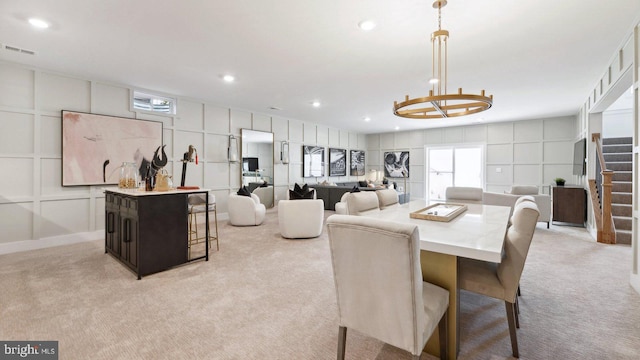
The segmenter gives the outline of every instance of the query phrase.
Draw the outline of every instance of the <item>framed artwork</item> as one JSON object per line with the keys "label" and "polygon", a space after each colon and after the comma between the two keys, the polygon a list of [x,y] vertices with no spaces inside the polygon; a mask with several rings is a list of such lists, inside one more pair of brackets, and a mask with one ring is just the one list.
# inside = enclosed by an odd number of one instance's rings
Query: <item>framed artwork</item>
{"label": "framed artwork", "polygon": [[303,177],[317,177],[324,176],[324,147],[312,146],[308,146],[304,145],[303,148]]}
{"label": "framed artwork", "polygon": [[404,151],[400,152],[384,152],[384,171],[385,177],[392,178],[398,178],[409,177],[409,151]]}
{"label": "framed artwork", "polygon": [[96,185],[117,184],[119,179],[119,170],[124,162],[134,163],[140,174],[145,174],[155,152],[163,143],[163,123],[158,121],[151,121],[62,110],[62,186]]}
{"label": "framed artwork", "polygon": [[350,176],[361,176],[365,175],[365,152],[360,150],[351,150],[350,153],[351,162],[350,163]]}
{"label": "framed artwork", "polygon": [[346,149],[329,148],[329,176],[346,176],[346,172],[347,162],[346,156],[347,152]]}

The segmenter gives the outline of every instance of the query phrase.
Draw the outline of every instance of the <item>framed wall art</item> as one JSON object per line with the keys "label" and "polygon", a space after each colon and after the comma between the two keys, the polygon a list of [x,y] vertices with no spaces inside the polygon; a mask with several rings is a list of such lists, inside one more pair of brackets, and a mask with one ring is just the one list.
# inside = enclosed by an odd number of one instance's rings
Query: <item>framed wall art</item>
{"label": "framed wall art", "polygon": [[385,177],[392,178],[398,178],[409,177],[409,151],[404,151],[400,152],[384,152],[384,171]]}
{"label": "framed wall art", "polygon": [[350,150],[350,157],[351,161],[350,164],[350,176],[361,176],[365,175],[365,151],[357,150]]}
{"label": "framed wall art", "polygon": [[347,160],[346,154],[347,154],[346,149],[329,148],[329,176],[346,176]]}
{"label": "framed wall art", "polygon": [[62,186],[118,184],[119,170],[123,162],[134,163],[139,170],[140,174],[146,173],[147,168],[153,158],[155,150],[163,144],[163,123],[158,121],[152,121],[62,110]]}
{"label": "framed wall art", "polygon": [[308,146],[304,145],[303,148],[303,177],[317,177],[324,176],[324,147],[312,146]]}

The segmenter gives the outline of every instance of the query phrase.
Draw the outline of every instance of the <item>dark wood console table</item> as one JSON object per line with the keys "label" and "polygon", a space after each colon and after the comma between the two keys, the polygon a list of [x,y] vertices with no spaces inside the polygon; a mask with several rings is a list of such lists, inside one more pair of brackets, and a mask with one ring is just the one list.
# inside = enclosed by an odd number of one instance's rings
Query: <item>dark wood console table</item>
{"label": "dark wood console table", "polygon": [[564,186],[553,186],[552,191],[553,213],[552,221],[566,223],[583,226],[586,220],[586,190],[581,186],[574,186],[566,185]]}
{"label": "dark wood console table", "polygon": [[[209,203],[209,189],[185,190],[176,190],[161,192],[152,191],[148,192],[132,189],[115,189],[105,189],[105,252],[111,255],[138,275],[139,280],[142,276],[162,271],[195,260],[204,259],[208,262],[209,246],[205,246],[205,256],[188,259],[188,195],[193,194],[203,194]],[[209,215],[206,211],[206,238],[209,239]]]}

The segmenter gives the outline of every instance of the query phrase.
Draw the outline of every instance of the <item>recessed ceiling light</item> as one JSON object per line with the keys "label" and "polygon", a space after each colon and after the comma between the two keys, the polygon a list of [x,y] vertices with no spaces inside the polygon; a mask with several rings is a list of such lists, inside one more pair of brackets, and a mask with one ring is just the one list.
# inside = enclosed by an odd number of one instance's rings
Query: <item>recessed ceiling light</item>
{"label": "recessed ceiling light", "polygon": [[439,81],[439,79],[435,78],[431,78],[430,80],[429,78],[429,83],[432,84],[437,84]]}
{"label": "recessed ceiling light", "polygon": [[366,117],[365,116],[364,121],[367,122],[371,121],[371,118],[370,117]]}
{"label": "recessed ceiling light", "polygon": [[396,126],[395,129],[397,131],[401,128],[398,126]]}
{"label": "recessed ceiling light", "polygon": [[313,107],[320,107],[320,105],[321,105],[319,101],[313,101],[312,104]]}
{"label": "recessed ceiling light", "polygon": [[235,81],[235,77],[231,75],[224,75],[223,78],[224,81],[230,83]]}
{"label": "recessed ceiling light", "polygon": [[35,18],[31,18],[27,21],[33,26],[39,28],[44,29],[49,27],[49,24],[46,22],[40,19]]}
{"label": "recessed ceiling light", "polygon": [[483,118],[479,118],[475,120],[477,121],[475,122],[480,123],[484,121],[484,119]]}
{"label": "recessed ceiling light", "polygon": [[376,26],[375,22],[374,22],[370,20],[364,20],[366,21],[361,21],[358,25],[361,29],[365,31],[369,31],[375,28]]}

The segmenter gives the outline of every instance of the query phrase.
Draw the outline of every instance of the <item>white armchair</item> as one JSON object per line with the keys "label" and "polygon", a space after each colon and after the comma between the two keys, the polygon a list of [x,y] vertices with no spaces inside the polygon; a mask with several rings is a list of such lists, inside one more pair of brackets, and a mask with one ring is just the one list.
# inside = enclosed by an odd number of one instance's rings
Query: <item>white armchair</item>
{"label": "white armchair", "polygon": [[258,196],[252,193],[250,197],[248,196],[237,195],[236,193],[230,193],[228,201],[229,223],[236,226],[252,226],[259,225],[264,221],[266,210],[264,204],[261,204]]}
{"label": "white armchair", "polygon": [[264,187],[260,186],[256,188],[255,188],[252,193],[257,195],[258,196],[261,203],[265,205],[266,208],[270,208],[273,207],[274,197],[274,187],[272,186],[268,186]]}
{"label": "white armchair", "polygon": [[279,229],[282,236],[286,238],[313,238],[318,236],[322,233],[324,218],[324,201],[321,199],[297,199],[295,200],[282,200],[278,202],[278,211]]}

